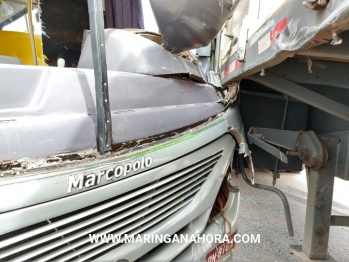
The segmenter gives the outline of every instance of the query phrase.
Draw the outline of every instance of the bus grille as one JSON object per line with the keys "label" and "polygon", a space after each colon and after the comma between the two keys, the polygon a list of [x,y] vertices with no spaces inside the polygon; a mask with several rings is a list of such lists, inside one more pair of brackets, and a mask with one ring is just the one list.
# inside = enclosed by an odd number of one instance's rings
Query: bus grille
{"label": "bus grille", "polygon": [[173,173],[142,187],[91,206],[38,223],[0,236],[0,260],[33,261],[50,261],[54,260],[65,261],[74,260],[87,261],[97,258],[122,244],[116,243],[111,243],[104,245],[100,242],[91,244],[89,234],[132,234],[136,235],[150,229],[189,203],[200,189],[203,184],[222,154],[221,151],[203,160],[178,172]]}

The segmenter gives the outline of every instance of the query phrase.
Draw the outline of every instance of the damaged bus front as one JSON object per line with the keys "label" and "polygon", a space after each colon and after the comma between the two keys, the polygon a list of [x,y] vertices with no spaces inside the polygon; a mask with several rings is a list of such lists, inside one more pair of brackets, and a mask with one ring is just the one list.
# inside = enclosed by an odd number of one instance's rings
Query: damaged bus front
{"label": "damaged bus front", "polygon": [[[143,260],[150,261],[192,261],[230,258],[234,244],[184,242],[175,244],[143,243],[90,243],[90,234],[110,234],[143,236],[183,234],[198,237],[206,233],[231,237],[238,230],[239,190],[230,183],[230,171],[235,151],[250,159],[240,114],[235,102],[239,85],[222,87],[213,48],[205,56],[198,56],[188,51],[211,43],[233,10],[234,4],[230,1],[201,1],[181,2],[177,5],[163,1],[151,1],[163,35],[137,30],[104,29],[102,2],[97,0],[88,0],[91,30],[84,42],[78,68],[65,68],[0,64],[1,89],[0,104],[0,199],[0,259],[22,261],[68,261],[72,260],[127,261]],[[253,173],[252,163],[249,159],[250,169]]]}

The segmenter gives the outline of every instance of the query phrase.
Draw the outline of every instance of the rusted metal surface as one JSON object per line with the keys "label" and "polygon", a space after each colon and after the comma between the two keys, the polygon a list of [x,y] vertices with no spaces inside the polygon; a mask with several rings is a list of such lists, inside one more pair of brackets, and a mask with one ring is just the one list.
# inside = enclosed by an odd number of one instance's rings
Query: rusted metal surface
{"label": "rusted metal surface", "polygon": [[307,204],[303,246],[302,248],[306,255],[311,259],[326,259],[329,257],[328,252],[330,228],[334,186],[336,162],[338,155],[337,146],[339,142],[339,139],[330,139],[322,136],[322,141],[327,149],[329,157],[327,163],[321,169],[317,170],[307,167],[307,179],[308,189]]}
{"label": "rusted metal surface", "polygon": [[307,166],[315,170],[319,170],[323,169],[326,165],[328,160],[328,154],[327,149],[324,143],[322,138],[318,137],[312,130],[307,132],[300,132],[300,136],[297,145],[297,149],[301,154],[300,158],[304,163]]}
{"label": "rusted metal surface", "polygon": [[264,140],[265,138],[265,136],[263,135],[258,135],[257,138],[261,140]]}
{"label": "rusted metal surface", "polygon": [[330,192],[331,188],[329,185],[324,185],[321,189],[318,195],[315,199],[314,204],[317,208],[321,208],[325,206],[326,204],[324,199],[326,195]]}
{"label": "rusted metal surface", "polygon": [[306,0],[305,3],[305,5],[309,8],[313,10],[319,10],[325,8],[328,4],[329,0]]}
{"label": "rusted metal surface", "polygon": [[211,211],[210,218],[212,218],[221,213],[225,206],[227,202],[227,200],[229,196],[229,184],[227,180],[227,178],[225,178],[222,183],[216,199],[212,209]]}
{"label": "rusted metal surface", "polygon": [[25,158],[18,160],[13,161],[9,160],[5,160],[0,163],[0,178],[8,178],[22,174],[24,174],[28,171],[33,169],[50,167],[52,166],[59,167],[65,164],[79,163],[90,160],[94,160],[101,157],[98,152],[94,150],[78,152],[71,153],[59,154],[50,157],[44,158]]}
{"label": "rusted metal surface", "polygon": [[227,86],[228,92],[228,98],[231,102],[235,102],[237,98],[237,96],[240,90],[240,85],[237,83],[233,83],[235,84],[229,85]]}
{"label": "rusted metal surface", "polygon": [[287,151],[286,156],[296,157],[300,157],[301,156],[301,152],[295,151]]}

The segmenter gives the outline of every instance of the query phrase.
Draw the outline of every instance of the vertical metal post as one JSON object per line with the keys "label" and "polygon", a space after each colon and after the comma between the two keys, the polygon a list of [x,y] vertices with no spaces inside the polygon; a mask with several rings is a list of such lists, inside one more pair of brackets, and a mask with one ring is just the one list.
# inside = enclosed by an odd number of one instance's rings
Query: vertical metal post
{"label": "vertical metal post", "polygon": [[[288,108],[289,98],[286,94],[285,97],[286,100],[284,112],[282,123],[281,130],[284,130],[285,126],[285,124],[287,113]],[[277,157],[276,160],[274,172],[277,172],[278,170],[278,166],[279,160]],[[280,150],[280,147],[277,148]]]}
{"label": "vertical metal post", "polygon": [[216,74],[219,73],[220,68],[219,64],[220,60],[221,41],[222,35],[222,31],[220,31],[217,36],[216,40],[215,53],[215,58],[214,71]]}
{"label": "vertical metal post", "polygon": [[106,59],[105,46],[104,25],[104,21],[102,0],[88,0],[91,41],[92,47],[95,82],[97,117],[97,143],[99,154],[105,154],[111,151],[112,139],[112,128],[110,108],[109,100],[107,68]]}
{"label": "vertical metal post", "polygon": [[307,167],[307,176],[308,192],[305,224],[304,237],[302,248],[303,252],[311,259],[325,260],[329,258],[328,249],[329,235],[331,219],[331,214],[333,198],[333,190],[334,184],[337,146],[336,143],[331,143],[324,141],[331,157],[325,168],[318,171],[313,170]]}
{"label": "vertical metal post", "polygon": [[32,0],[27,0],[27,12],[28,16],[29,32],[31,43],[32,55],[33,59],[33,63],[34,65],[38,65],[36,48],[36,44],[35,39],[33,22],[32,13]]}

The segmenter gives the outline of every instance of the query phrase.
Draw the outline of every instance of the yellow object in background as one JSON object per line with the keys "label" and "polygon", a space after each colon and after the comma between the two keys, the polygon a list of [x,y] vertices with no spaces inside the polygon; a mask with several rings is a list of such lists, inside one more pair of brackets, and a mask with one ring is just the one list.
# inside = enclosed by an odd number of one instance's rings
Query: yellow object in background
{"label": "yellow object in background", "polygon": [[[23,65],[34,65],[32,53],[31,42],[29,33],[16,32],[8,31],[0,31],[0,55],[15,57],[21,61]],[[41,35],[35,35],[36,49],[38,64],[39,66],[43,66],[45,61],[44,60],[42,45]]]}

